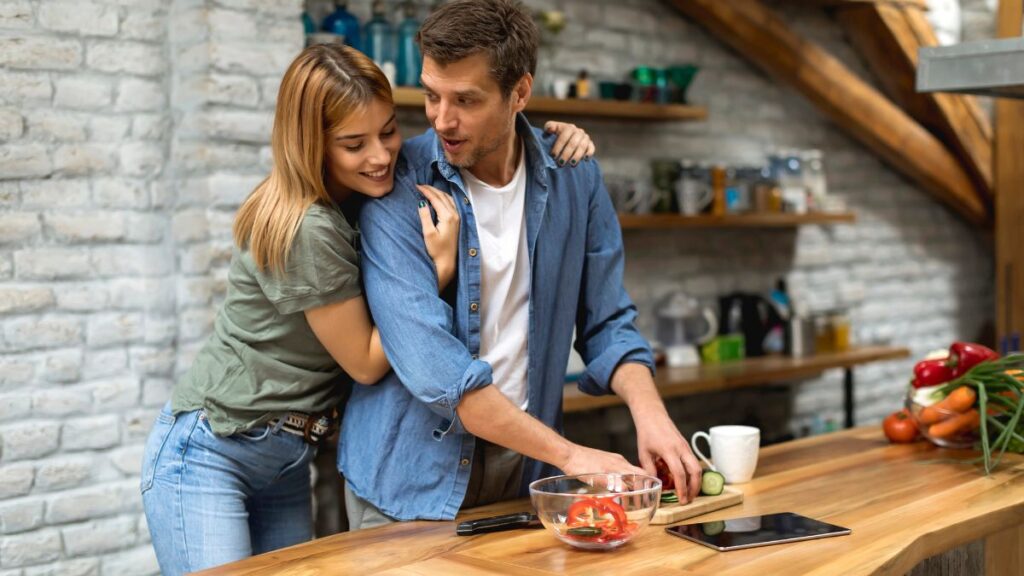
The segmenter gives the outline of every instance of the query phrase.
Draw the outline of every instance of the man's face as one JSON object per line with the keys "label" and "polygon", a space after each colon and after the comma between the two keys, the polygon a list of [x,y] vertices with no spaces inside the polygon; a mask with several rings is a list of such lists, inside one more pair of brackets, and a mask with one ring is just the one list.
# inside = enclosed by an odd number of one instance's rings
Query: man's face
{"label": "man's face", "polygon": [[[515,116],[526,104],[522,97],[524,78],[507,99],[503,97],[499,86],[489,73],[490,64],[487,54],[478,53],[443,67],[429,56],[424,57],[421,80],[426,92],[426,115],[442,142],[446,158],[451,165],[462,168],[470,168],[508,142],[514,127]],[[526,98],[530,87],[526,86]]]}

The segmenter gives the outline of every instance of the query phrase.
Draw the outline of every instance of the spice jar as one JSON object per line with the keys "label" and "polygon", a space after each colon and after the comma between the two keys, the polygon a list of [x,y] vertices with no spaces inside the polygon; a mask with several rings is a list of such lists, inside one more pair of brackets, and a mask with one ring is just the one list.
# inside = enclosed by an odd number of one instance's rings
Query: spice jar
{"label": "spice jar", "polygon": [[727,176],[727,172],[725,166],[716,164],[711,168],[711,181],[713,194],[712,207],[712,214],[718,216],[724,215],[726,211],[726,201],[725,192]]}
{"label": "spice jar", "polygon": [[576,97],[582,99],[590,98],[590,83],[587,70],[584,69],[579,72],[576,82]]}
{"label": "spice jar", "polygon": [[829,315],[819,314],[814,317],[815,350],[818,354],[834,352],[834,337]]}
{"label": "spice jar", "polygon": [[830,320],[833,350],[837,352],[847,351],[850,347],[850,338],[851,326],[849,316],[843,312],[836,312],[830,316]]}

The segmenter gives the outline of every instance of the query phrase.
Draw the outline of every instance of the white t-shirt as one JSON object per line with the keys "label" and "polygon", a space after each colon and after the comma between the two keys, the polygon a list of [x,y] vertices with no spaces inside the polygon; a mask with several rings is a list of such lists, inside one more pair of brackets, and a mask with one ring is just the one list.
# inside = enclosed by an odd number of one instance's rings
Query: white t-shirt
{"label": "white t-shirt", "polygon": [[480,358],[491,365],[495,385],[514,404],[526,411],[528,404],[528,346],[530,270],[525,221],[525,190],[526,186],[525,151],[521,150],[519,163],[511,181],[503,187],[493,187],[477,179],[467,170],[462,170],[461,174],[473,207],[480,245],[478,249],[481,271],[481,299],[479,311],[481,322]]}

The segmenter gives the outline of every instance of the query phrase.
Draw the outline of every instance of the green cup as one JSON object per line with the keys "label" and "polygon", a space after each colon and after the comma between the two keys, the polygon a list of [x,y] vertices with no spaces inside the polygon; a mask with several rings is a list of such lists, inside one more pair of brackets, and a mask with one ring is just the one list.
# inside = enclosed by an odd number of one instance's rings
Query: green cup
{"label": "green cup", "polygon": [[715,364],[740,360],[745,357],[745,340],[743,334],[727,334],[716,337],[708,343],[703,346],[701,350],[701,356],[704,363]]}
{"label": "green cup", "polygon": [[673,100],[680,103],[686,103],[686,93],[694,77],[699,70],[699,67],[692,65],[680,65],[669,67],[667,71],[668,78],[673,86]]}

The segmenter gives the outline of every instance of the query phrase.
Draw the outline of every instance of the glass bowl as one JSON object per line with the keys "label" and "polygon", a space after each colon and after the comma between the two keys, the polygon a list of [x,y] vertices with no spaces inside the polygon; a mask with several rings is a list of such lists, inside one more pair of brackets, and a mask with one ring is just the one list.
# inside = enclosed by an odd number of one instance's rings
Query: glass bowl
{"label": "glass bowl", "polygon": [[646,527],[657,509],[661,493],[661,482],[654,476],[616,473],[550,477],[532,482],[529,487],[532,503],[542,524],[561,541],[580,549],[608,550],[625,544]]}
{"label": "glass bowl", "polygon": [[929,433],[930,426],[960,415],[957,411],[932,407],[932,414],[928,414],[923,417],[922,413],[927,406],[915,401],[915,389],[910,386],[905,401],[905,405],[921,436],[940,447],[954,449],[971,449],[980,439],[980,432],[978,427],[965,430],[950,436],[939,438]]}

